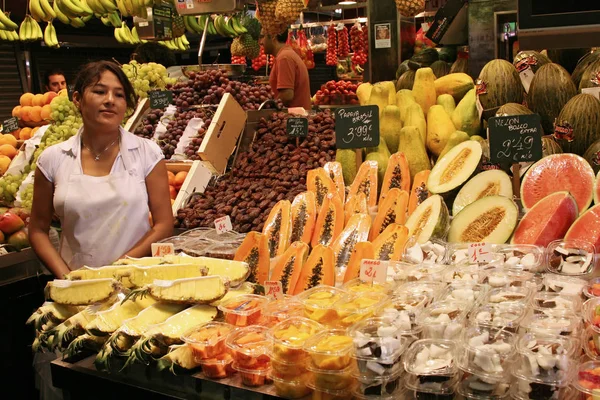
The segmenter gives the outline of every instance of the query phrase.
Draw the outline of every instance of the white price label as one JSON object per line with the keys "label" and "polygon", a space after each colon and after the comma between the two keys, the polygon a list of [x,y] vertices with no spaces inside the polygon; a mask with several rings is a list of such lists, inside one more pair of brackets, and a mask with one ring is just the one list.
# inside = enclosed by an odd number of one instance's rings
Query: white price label
{"label": "white price label", "polygon": [[162,257],[168,255],[174,255],[174,245],[171,243],[152,243],[151,245],[151,249],[152,257]]}
{"label": "white price label", "polygon": [[265,296],[276,300],[283,298],[282,284],[281,281],[265,281],[264,284],[265,292]]}
{"label": "white price label", "polygon": [[388,261],[365,259],[361,261],[360,274],[359,276],[360,280],[366,283],[374,283],[385,284],[387,280],[387,276],[389,263]]}
{"label": "white price label", "polygon": [[423,33],[427,33],[430,27],[430,24],[425,22],[421,24],[421,27],[423,31]]}
{"label": "white price label", "polygon": [[598,99],[600,100],[600,87],[593,87],[589,88],[582,88],[582,93],[584,93],[592,95]]}
{"label": "white price label", "polygon": [[468,246],[468,254],[469,262],[473,264],[490,262],[493,260],[492,253],[491,245],[489,243],[485,243],[470,243]]}
{"label": "white price label", "polygon": [[484,110],[482,105],[480,101],[479,95],[477,95],[476,98],[476,106],[478,113],[479,116],[479,120],[481,120],[483,113]]}
{"label": "white price label", "polygon": [[534,73],[530,66],[528,67],[519,73],[521,81],[526,92],[528,93],[532,80],[534,76]]}
{"label": "white price label", "polygon": [[222,234],[230,231],[233,229],[232,226],[230,218],[227,214],[226,216],[215,219],[215,226],[217,233],[218,234]]}

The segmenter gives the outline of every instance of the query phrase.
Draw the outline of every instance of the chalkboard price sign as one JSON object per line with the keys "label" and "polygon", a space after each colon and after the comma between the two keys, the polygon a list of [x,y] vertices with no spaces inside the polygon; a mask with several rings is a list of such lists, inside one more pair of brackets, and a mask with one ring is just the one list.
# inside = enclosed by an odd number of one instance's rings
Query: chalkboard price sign
{"label": "chalkboard price sign", "polygon": [[18,120],[15,116],[10,118],[3,121],[3,133],[8,133],[16,131],[19,129]]}
{"label": "chalkboard price sign", "polygon": [[287,119],[286,131],[288,135],[294,137],[308,137],[308,119],[301,117],[291,117]]}
{"label": "chalkboard price sign", "polygon": [[150,109],[164,109],[173,102],[173,95],[171,91],[163,91],[156,90],[148,92],[150,103]]}
{"label": "chalkboard price sign", "polygon": [[340,149],[353,149],[365,147],[375,147],[379,145],[380,136],[379,129],[379,110],[378,106],[361,106],[357,107],[338,108],[335,113],[335,119],[336,147]]}
{"label": "chalkboard price sign", "polygon": [[492,162],[503,163],[535,162],[542,158],[542,147],[541,138],[542,134],[541,119],[539,115],[535,114],[528,115],[518,115],[497,117],[493,117],[488,120],[489,132],[490,156]]}

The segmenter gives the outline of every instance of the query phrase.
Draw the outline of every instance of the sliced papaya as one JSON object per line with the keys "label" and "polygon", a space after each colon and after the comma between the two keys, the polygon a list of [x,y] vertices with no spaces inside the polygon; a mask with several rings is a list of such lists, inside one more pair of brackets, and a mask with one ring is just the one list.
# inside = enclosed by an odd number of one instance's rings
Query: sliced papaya
{"label": "sliced papaya", "polygon": [[307,189],[315,193],[316,199],[317,209],[320,209],[327,194],[330,193],[336,193],[337,191],[335,184],[326,171],[322,168],[318,168],[307,171]]}
{"label": "sliced papaya", "polygon": [[409,192],[411,186],[410,171],[407,159],[403,152],[397,152],[392,155],[389,160],[381,190],[379,203],[384,198],[389,190],[393,188],[398,188]]}
{"label": "sliced papaya", "polygon": [[297,278],[299,277],[299,272],[306,261],[310,249],[306,243],[299,241],[295,241],[290,246],[278,260],[275,266],[270,280],[275,281],[281,281],[283,293],[286,294],[295,287]]}
{"label": "sliced papaya", "polygon": [[409,195],[407,191],[397,188],[391,188],[384,198],[380,201],[377,214],[373,222],[369,238],[372,241],[378,236],[392,223],[404,224],[406,220],[407,208],[408,207]]}
{"label": "sliced papaya", "polygon": [[374,161],[364,161],[361,165],[351,186],[349,191],[349,195],[355,195],[360,192],[364,193],[367,199],[367,203],[369,207],[373,207],[377,205],[377,187],[378,164]]}
{"label": "sliced papaya", "polygon": [[425,170],[420,172],[415,175],[409,200],[408,211],[409,217],[417,207],[429,197],[432,195],[427,188],[427,181],[431,170]]}
{"label": "sliced papaya", "polygon": [[309,191],[298,194],[294,199],[291,206],[292,228],[290,242],[302,241],[307,244],[310,244],[316,221],[317,214],[316,199],[315,194],[310,191]]}
{"label": "sliced papaya", "polygon": [[273,258],[282,254],[287,248],[289,246],[292,226],[291,215],[291,203],[287,200],[281,200],[271,210],[263,228],[263,234],[266,236],[269,250],[270,257]]}
{"label": "sliced papaya", "polygon": [[313,248],[320,244],[326,246],[330,246],[343,229],[344,222],[343,207],[340,199],[336,192],[327,194],[319,211],[311,243]]}
{"label": "sliced papaya", "polygon": [[368,214],[368,210],[367,201],[365,194],[361,192],[355,195],[349,196],[344,207],[344,221],[345,225],[348,224],[349,219],[354,215],[359,213]]}
{"label": "sliced papaya", "polygon": [[362,259],[375,259],[375,252],[373,244],[370,242],[357,242],[353,249],[352,253],[348,262],[343,282],[345,283],[353,279],[359,278],[360,274],[360,268]]}
{"label": "sliced papaya", "polygon": [[392,223],[373,241],[374,251],[375,252],[374,259],[381,260],[385,260],[400,261],[408,235],[408,229],[404,226],[396,223]]}
{"label": "sliced papaya", "polygon": [[294,290],[289,294],[296,295],[304,291],[321,284],[333,286],[335,284],[334,263],[334,252],[330,246],[317,245],[312,250],[306,262],[298,273]]}
{"label": "sliced papaya", "polygon": [[323,167],[326,172],[327,172],[334,183],[336,187],[339,196],[342,202],[345,203],[345,187],[343,175],[342,164],[338,162],[327,162]]}
{"label": "sliced papaya", "polygon": [[354,247],[356,243],[365,241],[368,239],[369,231],[371,224],[371,217],[367,214],[355,214],[350,219],[348,223],[332,245],[335,257],[335,268],[336,276],[343,276],[344,273],[351,256]]}
{"label": "sliced papaya", "polygon": [[258,232],[251,231],[246,236],[244,240],[236,252],[234,257],[234,261],[239,261],[246,262],[249,266],[250,273],[247,279],[247,281],[254,283],[263,284],[265,280],[269,280],[270,260],[269,249],[266,236]]}

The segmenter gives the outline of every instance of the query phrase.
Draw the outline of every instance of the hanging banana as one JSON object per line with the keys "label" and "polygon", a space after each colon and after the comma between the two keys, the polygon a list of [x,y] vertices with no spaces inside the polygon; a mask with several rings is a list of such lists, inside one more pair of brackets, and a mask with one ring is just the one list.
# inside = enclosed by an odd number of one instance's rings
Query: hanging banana
{"label": "hanging banana", "polygon": [[16,23],[11,20],[7,14],[5,14],[0,8],[0,23],[5,27],[2,29],[9,31],[13,31],[18,29],[20,27]]}
{"label": "hanging banana", "polygon": [[46,27],[44,31],[44,36],[43,38],[46,45],[47,46],[51,48],[59,48],[60,46],[57,38],[56,31],[52,23],[52,21],[50,21]]}
{"label": "hanging banana", "polygon": [[68,16],[59,8],[58,3],[59,0],[54,0],[53,5],[53,10],[56,14],[58,20],[64,24],[68,25],[70,24],[70,20]]}

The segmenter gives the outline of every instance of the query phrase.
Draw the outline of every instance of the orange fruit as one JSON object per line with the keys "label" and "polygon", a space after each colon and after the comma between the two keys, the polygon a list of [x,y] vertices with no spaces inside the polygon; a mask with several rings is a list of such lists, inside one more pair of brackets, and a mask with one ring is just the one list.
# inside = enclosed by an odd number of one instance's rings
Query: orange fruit
{"label": "orange fruit", "polygon": [[15,106],[12,111],[12,116],[15,117],[20,118],[21,110],[22,106],[18,105],[19,106]]}
{"label": "orange fruit", "polygon": [[4,174],[8,168],[11,162],[11,158],[8,157],[3,155],[0,155],[0,175],[4,175]]}
{"label": "orange fruit", "polygon": [[[17,139],[11,134],[3,134],[5,135],[0,135],[0,145],[7,144],[8,144],[16,148],[17,144]],[[31,130],[31,128],[22,128],[25,129],[29,129],[30,132]]]}
{"label": "orange fruit", "polygon": [[50,105],[48,104],[47,104],[43,106],[41,112],[41,116],[42,120],[46,121],[47,120],[51,120],[51,116],[52,110]]}
{"label": "orange fruit", "polygon": [[20,98],[20,105],[23,106],[30,106],[34,105],[32,103],[34,98],[34,94],[30,93],[24,93]]}
{"label": "orange fruit", "polygon": [[58,94],[54,92],[47,92],[43,95],[44,97],[44,101],[43,105],[45,105],[50,104],[53,99],[58,96]]}
{"label": "orange fruit", "polygon": [[22,106],[21,111],[21,119],[24,121],[28,122],[32,121],[32,116],[31,114],[33,107],[29,106]]}
{"label": "orange fruit", "polygon": [[35,94],[33,99],[32,102],[32,106],[40,106],[40,107],[44,105],[44,95],[42,94]]}
{"label": "orange fruit", "polygon": [[20,140],[27,140],[29,139],[33,136],[34,132],[31,128],[27,127],[25,127],[21,129],[21,131],[19,137]]}
{"label": "orange fruit", "polygon": [[171,201],[171,205],[173,205],[175,201],[175,199],[170,199]]}
{"label": "orange fruit", "polygon": [[175,199],[177,195],[177,192],[174,186],[170,185],[169,184],[169,189],[170,197],[171,199]]}
{"label": "orange fruit", "polygon": [[174,186],[178,189],[182,186],[187,176],[188,172],[186,171],[179,171],[175,176],[174,182]]}
{"label": "orange fruit", "polygon": [[175,174],[173,172],[169,171],[167,171],[168,177],[168,181],[169,185],[174,185],[175,178]]}
{"label": "orange fruit", "polygon": [[40,122],[42,121],[42,117],[41,115],[42,111],[42,107],[40,106],[33,106],[31,109],[31,121],[36,122]]}
{"label": "orange fruit", "polygon": [[0,145],[0,155],[8,156],[11,160],[12,159],[16,156],[18,152],[17,149],[9,144],[4,144]]}

